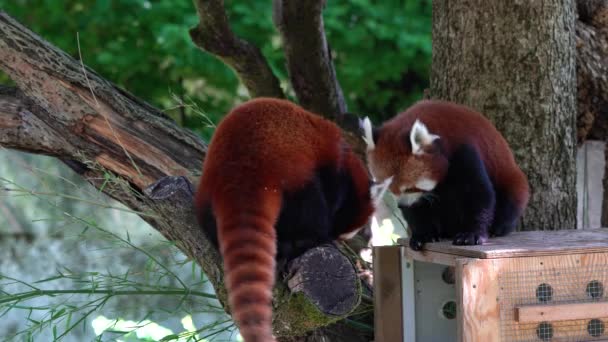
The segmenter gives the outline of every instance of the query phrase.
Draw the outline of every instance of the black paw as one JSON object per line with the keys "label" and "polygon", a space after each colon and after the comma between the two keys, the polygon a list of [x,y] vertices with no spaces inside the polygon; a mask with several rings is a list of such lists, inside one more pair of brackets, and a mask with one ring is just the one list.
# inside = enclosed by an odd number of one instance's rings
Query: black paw
{"label": "black paw", "polygon": [[439,241],[439,237],[425,236],[421,236],[413,237],[415,236],[411,237],[409,241],[409,245],[412,250],[420,251],[423,247],[425,243],[430,242]]}
{"label": "black paw", "polygon": [[482,245],[487,239],[487,237],[478,233],[466,232],[460,232],[462,233],[457,233],[455,237],[454,236],[453,244],[456,245]]}

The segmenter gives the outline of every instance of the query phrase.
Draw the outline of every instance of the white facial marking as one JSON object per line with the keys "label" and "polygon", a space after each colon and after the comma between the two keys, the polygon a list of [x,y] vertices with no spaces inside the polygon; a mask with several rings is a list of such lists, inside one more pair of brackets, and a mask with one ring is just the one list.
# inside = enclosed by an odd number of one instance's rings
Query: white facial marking
{"label": "white facial marking", "polygon": [[342,240],[349,240],[355,236],[358,233],[359,229],[357,229],[351,232],[345,233],[340,235],[339,238]]}
{"label": "white facial marking", "polygon": [[436,139],[440,137],[430,133],[425,125],[421,121],[417,119],[414,123],[411,129],[410,136],[410,140],[412,148],[412,153],[418,155],[423,153],[423,147],[432,143]]}
{"label": "white facial marking", "polygon": [[383,182],[372,185],[370,189],[370,194],[375,208],[377,208],[380,204],[382,200],[384,195],[388,189],[393,179],[393,176],[391,176],[383,181]]}
{"label": "white facial marking", "polygon": [[375,144],[373,138],[373,131],[371,121],[368,117],[365,117],[361,123],[362,128],[364,132],[363,139],[366,143],[367,147],[367,151],[371,151],[375,148]]}
{"label": "white facial marking", "polygon": [[413,204],[421,198],[423,194],[422,192],[413,192],[409,193],[406,193],[402,194],[397,198],[397,202],[401,205],[407,206],[411,206]]}
{"label": "white facial marking", "polygon": [[416,182],[415,186],[419,189],[426,191],[430,191],[434,189],[437,184],[437,182],[433,180],[428,178],[422,177]]}

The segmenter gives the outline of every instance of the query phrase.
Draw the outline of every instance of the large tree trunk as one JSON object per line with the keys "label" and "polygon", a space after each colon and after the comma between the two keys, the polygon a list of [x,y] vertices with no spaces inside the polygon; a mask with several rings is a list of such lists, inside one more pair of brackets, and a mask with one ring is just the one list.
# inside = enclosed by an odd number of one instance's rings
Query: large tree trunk
{"label": "large tree trunk", "polygon": [[487,1],[481,0],[463,1],[435,0],[433,6],[433,54],[431,80],[432,97],[450,100],[466,104],[480,111],[489,117],[510,143],[517,160],[529,179],[531,187],[530,203],[520,225],[523,230],[576,228],[576,161],[575,157],[576,137],[575,121],[576,115],[575,40],[575,10],[573,1],[563,0],[523,1]]}

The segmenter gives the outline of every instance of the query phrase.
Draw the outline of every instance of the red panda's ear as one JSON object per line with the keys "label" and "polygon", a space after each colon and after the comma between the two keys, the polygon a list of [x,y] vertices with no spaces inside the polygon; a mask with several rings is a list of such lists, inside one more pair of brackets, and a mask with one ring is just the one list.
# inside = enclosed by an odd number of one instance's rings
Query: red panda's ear
{"label": "red panda's ear", "polygon": [[411,146],[412,154],[418,155],[424,153],[425,149],[430,145],[432,145],[435,140],[440,136],[430,133],[426,126],[421,121],[417,119],[412,126],[410,131],[409,138]]}
{"label": "red panda's ear", "polygon": [[379,130],[373,127],[371,121],[368,117],[366,117],[360,121],[360,128],[363,134],[363,139],[367,145],[367,151],[371,151],[371,150],[375,149],[375,144],[377,143],[379,132]]}

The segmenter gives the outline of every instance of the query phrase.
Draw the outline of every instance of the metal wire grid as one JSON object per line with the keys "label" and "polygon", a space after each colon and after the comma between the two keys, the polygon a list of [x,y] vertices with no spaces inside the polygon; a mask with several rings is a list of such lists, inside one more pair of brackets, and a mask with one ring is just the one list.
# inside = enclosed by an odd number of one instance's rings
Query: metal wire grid
{"label": "metal wire grid", "polygon": [[599,317],[592,319],[534,323],[519,323],[515,321],[515,307],[519,305],[545,305],[572,303],[597,302],[605,302],[608,306],[608,296],[605,288],[608,284],[608,265],[597,265],[585,267],[553,268],[549,269],[540,267],[534,270],[507,272],[500,274],[498,278],[500,288],[499,299],[502,341],[592,341],[608,339],[608,332],[606,328],[608,317]]}

